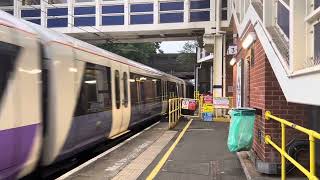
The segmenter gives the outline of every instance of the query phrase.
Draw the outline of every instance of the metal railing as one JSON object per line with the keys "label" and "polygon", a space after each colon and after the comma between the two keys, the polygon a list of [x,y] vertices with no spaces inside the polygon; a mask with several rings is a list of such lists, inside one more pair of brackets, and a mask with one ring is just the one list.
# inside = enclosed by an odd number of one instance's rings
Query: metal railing
{"label": "metal railing", "polygon": [[[316,139],[320,139],[320,134],[317,132],[303,127],[290,122],[284,119],[282,119],[273,115],[268,110],[265,114],[266,121],[271,119],[281,123],[281,147],[280,147],[270,139],[272,138],[268,135],[265,136],[265,140],[266,144],[269,144],[275,148],[281,155],[281,179],[284,180],[286,179],[286,159],[289,161],[311,180],[318,180],[318,177],[316,177],[316,164],[315,159],[316,161],[315,148],[315,141]],[[308,135],[309,136],[310,148],[310,161],[309,159],[310,170],[308,170],[299,163],[288,154],[287,155],[286,148],[286,126],[288,126],[299,131]]]}
{"label": "metal railing", "polygon": [[199,99],[200,98],[200,94],[199,91],[194,91],[194,99]]}
{"label": "metal railing", "polygon": [[169,125],[169,129],[170,129],[174,128],[177,123],[179,120],[181,116],[181,105],[180,98],[172,98],[174,99],[169,99],[169,104],[168,115]]}

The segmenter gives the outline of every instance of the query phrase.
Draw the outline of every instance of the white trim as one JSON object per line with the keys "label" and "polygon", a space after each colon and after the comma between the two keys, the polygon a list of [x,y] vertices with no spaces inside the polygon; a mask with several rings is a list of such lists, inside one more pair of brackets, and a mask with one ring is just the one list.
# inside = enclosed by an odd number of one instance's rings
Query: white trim
{"label": "white trim", "polygon": [[305,19],[306,22],[311,23],[314,21],[318,20],[320,17],[320,7],[318,7],[318,8],[307,15]]}
{"label": "white trim", "polygon": [[210,61],[213,60],[214,57],[213,54],[208,55],[210,56],[206,56],[197,60],[197,63],[201,63],[206,61]]}
{"label": "white trim", "polygon": [[287,4],[282,0],[278,0],[282,5],[290,11],[290,6]]}

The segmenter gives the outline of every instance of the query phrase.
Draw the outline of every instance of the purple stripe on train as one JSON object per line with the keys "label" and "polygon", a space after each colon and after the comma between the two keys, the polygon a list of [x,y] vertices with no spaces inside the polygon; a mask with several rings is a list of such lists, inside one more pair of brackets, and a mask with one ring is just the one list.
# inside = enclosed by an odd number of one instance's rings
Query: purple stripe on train
{"label": "purple stripe on train", "polygon": [[39,126],[39,124],[30,125],[16,128],[14,128],[0,131],[0,179],[15,179],[21,169],[22,165],[26,162],[31,151],[36,132],[36,131]]}

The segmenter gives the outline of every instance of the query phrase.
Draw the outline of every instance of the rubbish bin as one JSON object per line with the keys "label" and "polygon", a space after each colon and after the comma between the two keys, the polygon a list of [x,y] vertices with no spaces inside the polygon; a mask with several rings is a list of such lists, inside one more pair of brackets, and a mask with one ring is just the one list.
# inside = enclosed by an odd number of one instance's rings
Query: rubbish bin
{"label": "rubbish bin", "polygon": [[230,152],[234,152],[245,151],[250,150],[252,146],[254,134],[255,109],[249,108],[237,108],[229,111],[229,113],[231,116],[231,121],[229,129],[228,140],[228,147]]}

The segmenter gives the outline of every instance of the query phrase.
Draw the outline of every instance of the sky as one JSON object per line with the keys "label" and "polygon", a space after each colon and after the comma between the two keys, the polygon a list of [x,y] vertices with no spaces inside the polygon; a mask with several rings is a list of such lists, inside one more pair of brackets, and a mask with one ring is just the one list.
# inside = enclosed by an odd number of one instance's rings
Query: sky
{"label": "sky", "polygon": [[165,41],[161,43],[160,48],[160,49],[164,51],[164,53],[177,53],[181,50],[182,50],[183,45],[188,41]]}

